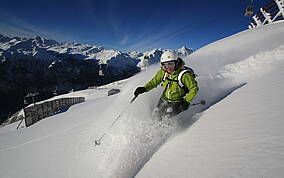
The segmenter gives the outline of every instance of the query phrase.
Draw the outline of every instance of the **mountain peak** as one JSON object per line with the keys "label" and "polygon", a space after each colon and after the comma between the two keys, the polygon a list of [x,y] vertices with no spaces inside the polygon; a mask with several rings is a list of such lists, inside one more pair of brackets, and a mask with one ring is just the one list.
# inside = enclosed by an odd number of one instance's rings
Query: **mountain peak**
{"label": "mountain peak", "polygon": [[179,54],[180,55],[186,56],[189,55],[195,51],[191,48],[187,48],[185,45],[183,46],[179,49],[176,50]]}
{"label": "mountain peak", "polygon": [[44,44],[43,43],[43,39],[39,36],[35,36],[34,38],[34,42],[38,43],[40,45]]}
{"label": "mountain peak", "polygon": [[186,45],[182,46],[181,50],[182,49],[189,49],[185,46]]}

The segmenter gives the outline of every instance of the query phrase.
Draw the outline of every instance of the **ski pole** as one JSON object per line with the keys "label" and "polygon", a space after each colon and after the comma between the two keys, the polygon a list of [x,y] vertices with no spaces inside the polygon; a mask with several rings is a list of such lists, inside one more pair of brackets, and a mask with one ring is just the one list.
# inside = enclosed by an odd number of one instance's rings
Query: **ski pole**
{"label": "ski pole", "polygon": [[206,101],[204,100],[199,101],[201,102],[190,104],[190,106],[199,105],[199,104],[204,105],[206,104]]}
{"label": "ski pole", "polygon": [[126,110],[130,104],[133,104],[131,103],[139,96],[137,95],[131,100],[129,105],[128,105],[127,106],[117,117],[112,123],[109,127],[102,135],[98,140],[95,140],[95,146],[102,144],[101,143],[101,141],[106,134],[108,130],[109,131],[119,119],[121,116]]}
{"label": "ski pole", "polygon": [[130,101],[130,105],[138,96],[138,95],[133,96],[135,97]]}

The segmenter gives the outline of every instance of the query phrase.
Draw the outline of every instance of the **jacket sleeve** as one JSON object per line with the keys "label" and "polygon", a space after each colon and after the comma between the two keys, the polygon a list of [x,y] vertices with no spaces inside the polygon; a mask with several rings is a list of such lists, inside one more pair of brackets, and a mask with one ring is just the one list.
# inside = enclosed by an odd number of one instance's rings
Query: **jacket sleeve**
{"label": "jacket sleeve", "polygon": [[156,87],[162,82],[165,72],[161,69],[162,70],[159,70],[155,76],[147,83],[146,83],[144,87],[145,87],[146,91],[147,92]]}
{"label": "jacket sleeve", "polygon": [[197,94],[199,89],[198,85],[196,81],[191,74],[187,72],[183,75],[182,80],[183,84],[188,88],[189,92],[186,94],[185,99],[188,103],[190,103],[196,95]]}

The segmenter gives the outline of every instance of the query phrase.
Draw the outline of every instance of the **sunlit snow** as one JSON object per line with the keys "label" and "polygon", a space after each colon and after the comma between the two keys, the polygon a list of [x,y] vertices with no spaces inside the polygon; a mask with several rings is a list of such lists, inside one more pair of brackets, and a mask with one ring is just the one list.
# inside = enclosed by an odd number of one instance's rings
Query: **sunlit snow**
{"label": "sunlit snow", "polygon": [[[284,23],[278,23],[241,32],[203,47],[186,58],[186,64],[194,68],[195,72],[199,75],[197,79],[200,87],[199,93],[193,102],[204,99],[209,103],[205,106],[197,105],[175,117],[165,121],[162,125],[157,123],[156,118],[152,116],[152,111],[157,103],[162,91],[161,87],[139,96],[132,104],[129,103],[136,87],[142,86],[153,77],[161,66],[153,64],[146,70],[128,79],[97,88],[85,90],[68,94],[68,96],[86,96],[86,102],[72,106],[65,112],[49,117],[27,128],[16,129],[18,122],[0,129],[0,178],[44,177],[57,178],[70,177],[194,177],[200,178],[207,177],[282,177],[284,173],[284,137],[283,124],[284,106],[283,101],[284,77]],[[107,96],[107,91],[112,88],[119,88],[121,93],[111,96]],[[99,138],[105,132],[107,133],[101,141],[101,145],[94,146],[94,141]],[[108,128],[122,111],[122,115],[113,127]]]}

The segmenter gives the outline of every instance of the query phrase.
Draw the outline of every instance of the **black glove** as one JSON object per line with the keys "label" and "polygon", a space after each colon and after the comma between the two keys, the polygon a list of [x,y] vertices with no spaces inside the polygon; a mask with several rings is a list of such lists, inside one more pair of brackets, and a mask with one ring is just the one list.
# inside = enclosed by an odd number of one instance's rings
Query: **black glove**
{"label": "black glove", "polygon": [[187,110],[189,107],[190,105],[191,104],[186,101],[183,101],[182,103],[184,110]]}
{"label": "black glove", "polygon": [[143,87],[140,87],[136,88],[136,89],[134,93],[135,97],[136,96],[145,92],[147,90]]}

